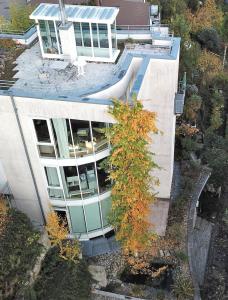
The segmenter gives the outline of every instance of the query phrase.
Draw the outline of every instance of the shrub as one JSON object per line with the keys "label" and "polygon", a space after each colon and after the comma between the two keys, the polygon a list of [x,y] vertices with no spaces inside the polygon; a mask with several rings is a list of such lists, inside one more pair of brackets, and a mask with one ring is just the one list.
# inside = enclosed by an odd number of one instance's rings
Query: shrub
{"label": "shrub", "polygon": [[13,209],[8,209],[8,220],[4,232],[4,234],[0,236],[0,289],[1,292],[0,297],[2,299],[14,299],[17,294],[21,292],[24,288],[25,283],[29,280],[29,272],[33,267],[35,263],[37,257],[41,251],[41,246],[38,242],[39,236],[38,232],[34,231],[31,223],[27,216],[22,213],[18,211]]}
{"label": "shrub", "polygon": [[2,48],[8,50],[16,47],[16,45],[14,41],[10,39],[0,39],[0,48]]}
{"label": "shrub", "polygon": [[203,30],[197,34],[197,39],[201,45],[210,51],[217,53],[219,53],[221,49],[221,42],[219,36],[217,32],[214,28],[208,29],[208,28]]}
{"label": "shrub", "polygon": [[80,260],[80,261],[77,265],[70,261],[67,261],[59,257],[59,251],[57,247],[55,247],[50,249],[45,258],[42,264],[41,270],[39,275],[34,285],[33,290],[37,300],[63,300],[73,300],[77,299],[84,300],[88,300],[90,295],[91,282],[91,276],[88,270],[86,262],[84,260]]}
{"label": "shrub", "polygon": [[177,298],[179,300],[184,300],[193,299],[194,293],[194,291],[191,280],[187,275],[185,275],[178,271],[176,275],[175,273],[174,283],[172,286],[172,290],[174,294]]}

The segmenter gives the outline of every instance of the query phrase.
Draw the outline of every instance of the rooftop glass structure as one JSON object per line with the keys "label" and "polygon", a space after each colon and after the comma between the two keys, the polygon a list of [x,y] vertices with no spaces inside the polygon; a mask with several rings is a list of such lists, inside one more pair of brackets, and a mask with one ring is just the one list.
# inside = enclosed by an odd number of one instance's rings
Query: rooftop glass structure
{"label": "rooftop glass structure", "polygon": [[114,62],[119,53],[117,48],[116,33],[116,17],[119,11],[119,8],[109,7],[77,6],[73,5],[66,5],[65,8],[67,23],[65,26],[62,25],[59,5],[55,4],[40,4],[31,15],[30,18],[36,20],[38,34],[43,58],[65,58],[69,56],[71,60],[80,57],[84,57],[86,60],[91,61]]}

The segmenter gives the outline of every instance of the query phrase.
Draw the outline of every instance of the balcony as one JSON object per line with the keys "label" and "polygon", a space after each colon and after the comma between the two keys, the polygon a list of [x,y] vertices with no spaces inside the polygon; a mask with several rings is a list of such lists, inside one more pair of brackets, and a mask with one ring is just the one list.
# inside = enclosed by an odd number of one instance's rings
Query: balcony
{"label": "balcony", "polygon": [[175,115],[180,116],[183,112],[185,99],[186,89],[186,73],[184,73],[184,75],[183,80],[179,82],[179,87],[177,92],[175,96],[175,108],[174,106],[175,111]]}

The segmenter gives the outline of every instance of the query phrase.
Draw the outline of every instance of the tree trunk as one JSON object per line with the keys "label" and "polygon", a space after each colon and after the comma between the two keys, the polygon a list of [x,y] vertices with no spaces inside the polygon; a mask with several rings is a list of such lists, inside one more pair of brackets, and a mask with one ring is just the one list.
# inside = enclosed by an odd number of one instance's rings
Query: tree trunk
{"label": "tree trunk", "polygon": [[224,68],[226,57],[227,50],[228,44],[225,44],[224,52],[223,61],[223,70]]}

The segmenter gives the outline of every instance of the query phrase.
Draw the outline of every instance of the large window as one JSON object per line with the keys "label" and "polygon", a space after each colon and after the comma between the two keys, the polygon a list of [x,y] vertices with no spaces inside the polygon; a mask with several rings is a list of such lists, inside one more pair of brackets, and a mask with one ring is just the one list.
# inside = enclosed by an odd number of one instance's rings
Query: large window
{"label": "large window", "polygon": [[99,207],[98,203],[94,203],[85,206],[85,211],[87,227],[88,232],[96,230],[101,229],[101,221]]}
{"label": "large window", "polygon": [[107,24],[98,24],[99,32],[99,36],[100,48],[109,48],[108,33],[108,31]]}
{"label": "large window", "polygon": [[69,209],[71,220],[72,229],[73,233],[87,233],[85,221],[83,207],[81,206],[77,206],[71,207],[70,205]]}
{"label": "large window", "polygon": [[60,169],[63,185],[64,190],[66,198],[71,199],[81,199],[81,194],[80,190],[79,179],[77,170],[76,166],[67,166],[65,167],[60,167]]}
{"label": "large window", "polygon": [[80,157],[94,153],[93,152],[93,145],[91,137],[90,129],[90,125],[88,121],[72,120],[73,119],[70,120],[71,124],[72,131],[74,146],[74,150],[76,154],[76,156]]}
{"label": "large window", "polygon": [[107,137],[106,138],[107,132],[107,124],[102,122],[91,122],[92,128],[93,139],[94,147],[95,152],[99,152],[104,150],[104,149],[108,148],[109,145]]}
{"label": "large window", "polygon": [[[86,22],[78,23],[79,22],[75,23],[74,22],[75,41],[76,39],[77,52],[78,56],[85,56],[106,57],[110,57],[109,48],[112,45],[109,45],[108,34],[108,29],[107,24],[103,24],[91,23],[91,29],[89,23],[84,23]],[[116,38],[115,31],[115,24],[112,24],[113,28],[112,33],[113,42],[114,44]],[[93,50],[92,52],[92,48],[93,46]]]}
{"label": "large window", "polygon": [[34,125],[37,139],[37,145],[39,153],[41,157],[54,158],[55,156],[55,151],[54,146],[52,142],[49,129],[47,120],[44,120],[36,119],[34,120],[33,121]]}
{"label": "large window", "polygon": [[91,41],[90,28],[89,23],[81,23],[82,32],[83,40],[84,47],[91,47]]}
{"label": "large window", "polygon": [[76,22],[72,24],[74,24],[74,29],[76,42],[76,46],[83,46],[83,42],[81,30],[81,23]]}
{"label": "large window", "polygon": [[45,167],[45,171],[48,185],[48,189],[49,197],[52,199],[64,199],[62,188],[60,187],[60,183],[58,175],[57,168],[55,167]]}
{"label": "large window", "polygon": [[47,122],[46,120],[42,120],[36,119],[35,121],[34,119],[34,124],[36,132],[38,142],[49,143],[51,142],[50,136],[48,128]]}
{"label": "large window", "polygon": [[92,31],[93,43],[93,47],[99,47],[98,31],[98,27],[96,23],[92,23]]}
{"label": "large window", "polygon": [[97,182],[94,163],[90,163],[88,164],[79,166],[78,168],[79,170],[80,179],[82,194],[83,198],[87,198],[96,195],[98,191],[97,186]]}
{"label": "large window", "polygon": [[70,128],[70,124],[68,119],[52,119],[52,124],[57,150],[58,156],[61,158],[68,158],[75,157],[75,156],[72,137]]}
{"label": "large window", "polygon": [[39,22],[40,33],[42,41],[43,49],[44,53],[50,53],[55,54],[59,53],[58,49],[56,33],[55,28],[54,21],[47,20],[41,20],[37,21]]}

